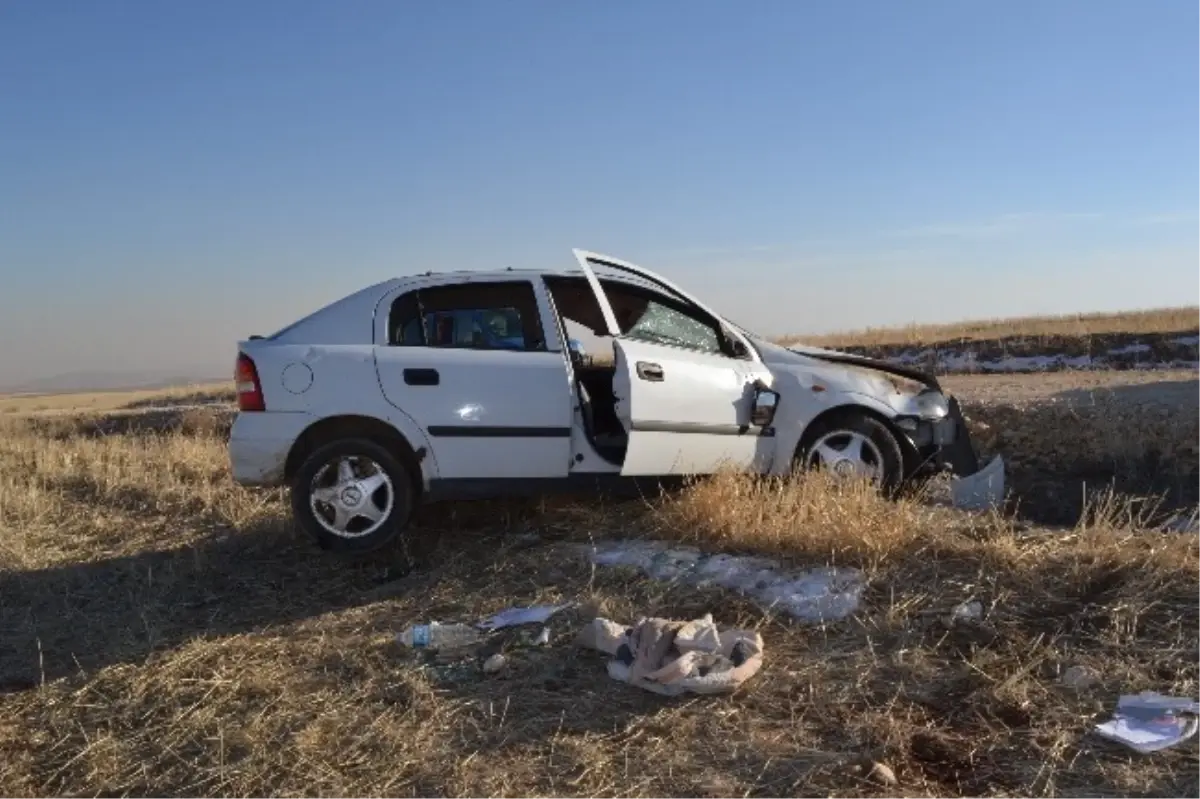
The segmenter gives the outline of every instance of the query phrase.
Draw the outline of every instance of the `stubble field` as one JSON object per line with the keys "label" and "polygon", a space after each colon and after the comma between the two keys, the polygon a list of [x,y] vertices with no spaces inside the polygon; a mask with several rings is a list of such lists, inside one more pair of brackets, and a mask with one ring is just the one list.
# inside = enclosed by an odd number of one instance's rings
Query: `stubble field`
{"label": "stubble field", "polygon": [[[950,376],[943,382],[961,398],[979,448],[1007,459],[1013,497],[1003,513],[969,515],[917,497],[890,504],[859,488],[830,486],[815,478],[767,484],[728,474],[647,500],[466,503],[424,509],[406,547],[355,560],[325,555],[293,531],[283,492],[242,489],[229,480],[225,446],[230,392],[220,385],[152,395],[0,399],[0,791],[7,795],[318,795],[1100,795],[1197,795],[1197,741],[1147,757],[1091,735],[1121,694],[1147,689],[1194,698],[1198,690],[1198,536],[1176,525],[1196,508],[1200,428],[1195,370]],[[572,547],[613,537],[671,539],[712,551],[769,554],[797,567],[831,564],[861,568],[868,585],[857,613],[837,623],[804,625],[728,592],[656,582],[622,569],[593,568]],[[629,622],[646,615],[691,618],[707,612],[721,623],[758,628],[767,643],[764,670],[728,697],[666,699],[608,679],[602,656],[571,646],[574,631],[592,614]],[[393,636],[414,621],[474,621],[513,604],[578,601],[557,619],[549,647],[508,644],[509,667],[486,677],[476,662],[433,664],[409,657]],[[946,618],[963,601],[980,601],[983,618],[967,624]],[[871,761],[889,766],[897,784],[869,775]]]}

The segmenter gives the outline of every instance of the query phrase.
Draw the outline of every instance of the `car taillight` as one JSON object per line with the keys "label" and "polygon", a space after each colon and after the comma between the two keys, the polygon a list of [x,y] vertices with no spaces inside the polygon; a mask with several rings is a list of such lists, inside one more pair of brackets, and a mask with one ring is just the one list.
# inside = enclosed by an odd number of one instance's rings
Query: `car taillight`
{"label": "car taillight", "polygon": [[235,367],[235,380],[239,411],[265,411],[265,403],[256,367],[252,359],[244,353],[240,353],[237,359]]}

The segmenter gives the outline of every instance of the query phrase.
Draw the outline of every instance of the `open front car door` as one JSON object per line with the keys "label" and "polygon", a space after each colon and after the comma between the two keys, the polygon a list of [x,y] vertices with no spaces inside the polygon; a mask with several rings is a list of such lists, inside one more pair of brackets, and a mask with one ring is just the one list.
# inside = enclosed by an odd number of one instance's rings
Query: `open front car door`
{"label": "open front car door", "polygon": [[720,321],[720,317],[665,279],[635,265],[595,253],[573,251],[597,299],[614,346],[616,413],[629,438],[621,474],[627,476],[709,474],[725,467],[763,472],[770,464],[775,438],[771,425],[778,396],[770,387],[772,376],[749,341]]}

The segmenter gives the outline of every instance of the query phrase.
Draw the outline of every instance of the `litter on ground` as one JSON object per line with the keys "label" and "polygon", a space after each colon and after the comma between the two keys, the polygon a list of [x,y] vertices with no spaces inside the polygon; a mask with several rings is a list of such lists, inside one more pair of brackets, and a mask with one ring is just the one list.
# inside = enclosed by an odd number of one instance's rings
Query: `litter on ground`
{"label": "litter on ground", "polygon": [[544,623],[557,612],[570,607],[570,604],[552,606],[548,605],[510,608],[494,615],[488,619],[479,623],[479,627],[486,630],[495,630],[507,627],[538,623]]}
{"label": "litter on ground", "polygon": [[482,642],[481,633],[469,624],[445,624],[435,621],[428,624],[413,625],[401,632],[397,637],[398,642],[410,648],[442,652],[449,652],[469,649]]}
{"label": "litter on ground", "polygon": [[[510,608],[474,625],[460,623],[446,624],[435,621],[428,624],[413,625],[398,634],[397,640],[406,647],[434,651],[449,652],[469,649],[483,642],[487,634],[505,628],[531,624],[543,624],[556,613],[571,606],[570,603],[564,605],[519,607]],[[543,644],[549,641],[550,631],[544,627],[536,643]]]}
{"label": "litter on ground", "polygon": [[1106,738],[1123,744],[1143,754],[1157,751],[1177,745],[1196,734],[1198,726],[1197,715],[1200,715],[1200,703],[1186,698],[1168,697],[1152,692],[1144,692],[1136,695],[1124,695],[1120,697],[1113,718],[1096,726],[1096,732]]}
{"label": "litter on ground", "polygon": [[608,675],[616,680],[662,695],[675,696],[686,693],[715,694],[731,692],[761,669],[763,654],[763,639],[757,632],[737,629],[718,630],[710,613],[701,618],[687,622],[660,618],[643,618],[630,628],[604,618],[595,618],[580,634],[579,644],[612,655],[607,667]]}
{"label": "litter on ground", "polygon": [[971,622],[981,620],[983,613],[983,608],[982,603],[976,600],[962,603],[956,606],[951,613],[951,622]]}
{"label": "litter on ground", "polygon": [[705,555],[691,547],[671,547],[664,542],[644,541],[606,541],[586,548],[591,562],[602,566],[627,566],[637,568],[657,580],[676,581],[698,587],[714,585],[741,593],[770,608],[777,608],[800,620],[811,622],[834,621],[849,617],[857,608],[865,585],[860,571],[852,568],[824,567],[795,572],[786,571],[774,560],[756,557],[742,557],[723,554]]}

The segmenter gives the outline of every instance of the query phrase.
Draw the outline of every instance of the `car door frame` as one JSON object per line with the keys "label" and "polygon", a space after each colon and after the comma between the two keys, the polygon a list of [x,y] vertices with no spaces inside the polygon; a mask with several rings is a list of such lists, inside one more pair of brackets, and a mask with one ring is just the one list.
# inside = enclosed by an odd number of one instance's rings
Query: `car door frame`
{"label": "car door frame", "polygon": [[[629,384],[629,451],[637,461],[639,447],[635,447],[635,436],[645,440],[646,449],[665,446],[683,456],[679,463],[689,463],[688,454],[696,454],[700,463],[710,463],[714,452],[723,448],[727,465],[761,471],[768,469],[774,454],[774,429],[771,425],[779,396],[771,387],[773,376],[755,347],[716,312],[665,278],[635,264],[599,253],[576,249],[573,253],[596,298],[609,333],[613,338],[618,372],[613,381],[627,380]],[[680,353],[694,370],[714,366],[706,362],[717,356],[729,360],[728,368],[741,377],[745,419],[730,418],[728,423],[712,426],[723,430],[708,434],[701,428],[669,424],[669,420],[654,420],[639,429],[638,414],[633,399],[636,366],[623,357],[622,342],[636,349],[652,347]],[[719,336],[740,343],[745,358],[726,353],[715,354],[667,344],[656,344],[628,337],[621,332],[615,313],[599,277],[591,267],[592,262],[640,277],[661,289],[675,303],[694,310],[714,323]],[[649,474],[628,455],[621,474],[630,476]],[[695,471],[678,472],[675,466],[667,466],[661,474],[709,473],[715,468],[703,467]],[[722,409],[719,413],[728,413],[729,393],[714,398],[714,406]],[[745,436],[773,440],[747,443]],[[769,412],[764,416],[760,410],[769,405]],[[695,352],[696,358],[687,358],[688,352]]]}

